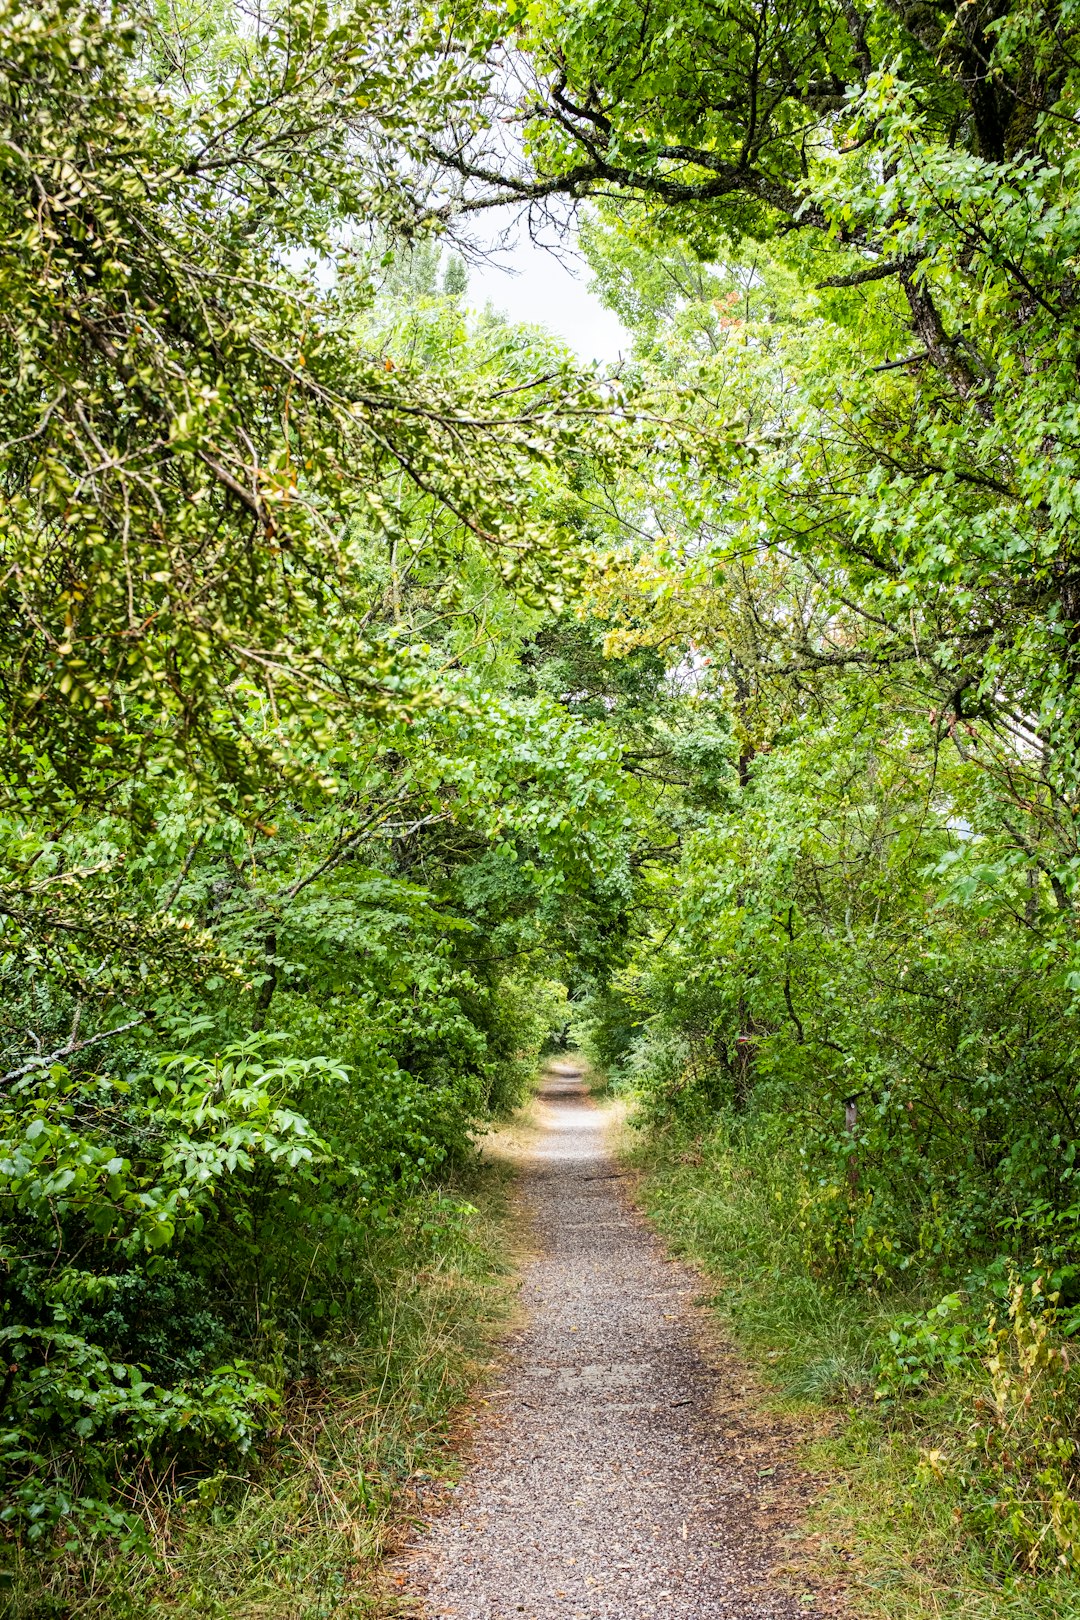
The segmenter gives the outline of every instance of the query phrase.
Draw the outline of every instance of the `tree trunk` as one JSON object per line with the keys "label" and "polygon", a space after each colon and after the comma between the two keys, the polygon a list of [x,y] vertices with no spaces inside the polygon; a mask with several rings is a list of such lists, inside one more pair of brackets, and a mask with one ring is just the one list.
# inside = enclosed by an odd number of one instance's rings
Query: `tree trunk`
{"label": "tree trunk", "polygon": [[277,948],[276,932],[271,931],[265,936],[264,947],[266,961],[267,975],[259,991],[251,1026],[253,1033],[262,1030],[277,983],[277,966],[276,962]]}

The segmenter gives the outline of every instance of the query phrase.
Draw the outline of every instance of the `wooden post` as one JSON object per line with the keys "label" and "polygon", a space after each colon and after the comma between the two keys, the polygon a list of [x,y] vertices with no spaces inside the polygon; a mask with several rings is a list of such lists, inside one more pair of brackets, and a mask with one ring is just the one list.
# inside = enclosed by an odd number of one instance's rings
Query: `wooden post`
{"label": "wooden post", "polygon": [[847,1178],[850,1191],[854,1193],[858,1190],[859,1178],[859,1168],[855,1142],[858,1120],[857,1098],[853,1096],[845,1100],[845,1128],[852,1142],[847,1162]]}

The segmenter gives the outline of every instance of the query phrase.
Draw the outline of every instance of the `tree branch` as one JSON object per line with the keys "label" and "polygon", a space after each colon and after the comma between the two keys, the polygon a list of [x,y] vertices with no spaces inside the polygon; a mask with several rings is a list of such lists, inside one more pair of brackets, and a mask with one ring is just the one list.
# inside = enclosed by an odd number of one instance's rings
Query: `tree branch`
{"label": "tree branch", "polygon": [[48,1054],[33,1058],[23,1065],[0,1076],[0,1084],[6,1084],[17,1080],[39,1068],[46,1068],[57,1062],[128,1031],[146,1022],[147,1015],[143,1014],[122,1025],[80,1041],[71,1036],[65,1045]]}

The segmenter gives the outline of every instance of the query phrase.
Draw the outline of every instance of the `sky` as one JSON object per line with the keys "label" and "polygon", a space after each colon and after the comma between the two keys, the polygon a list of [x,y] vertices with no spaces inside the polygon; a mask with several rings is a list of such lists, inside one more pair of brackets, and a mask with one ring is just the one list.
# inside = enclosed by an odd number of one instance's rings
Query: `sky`
{"label": "sky", "polygon": [[539,323],[563,339],[583,361],[611,365],[630,353],[631,339],[621,322],[588,288],[591,272],[582,259],[571,252],[558,255],[531,242],[523,225],[505,248],[489,248],[492,257],[481,263],[470,263],[466,304],[479,312],[489,302],[514,321]]}

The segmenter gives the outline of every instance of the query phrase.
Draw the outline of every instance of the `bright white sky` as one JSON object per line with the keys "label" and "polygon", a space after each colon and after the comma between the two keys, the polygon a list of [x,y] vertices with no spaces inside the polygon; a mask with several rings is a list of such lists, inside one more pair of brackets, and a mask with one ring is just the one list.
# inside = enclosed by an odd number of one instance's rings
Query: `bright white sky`
{"label": "bright white sky", "polygon": [[567,343],[582,360],[609,366],[630,354],[631,338],[619,319],[587,289],[591,271],[581,258],[569,251],[559,256],[532,243],[523,224],[511,239],[510,246],[494,253],[485,263],[468,265],[467,306],[480,311],[488,302],[514,320],[542,325]]}

